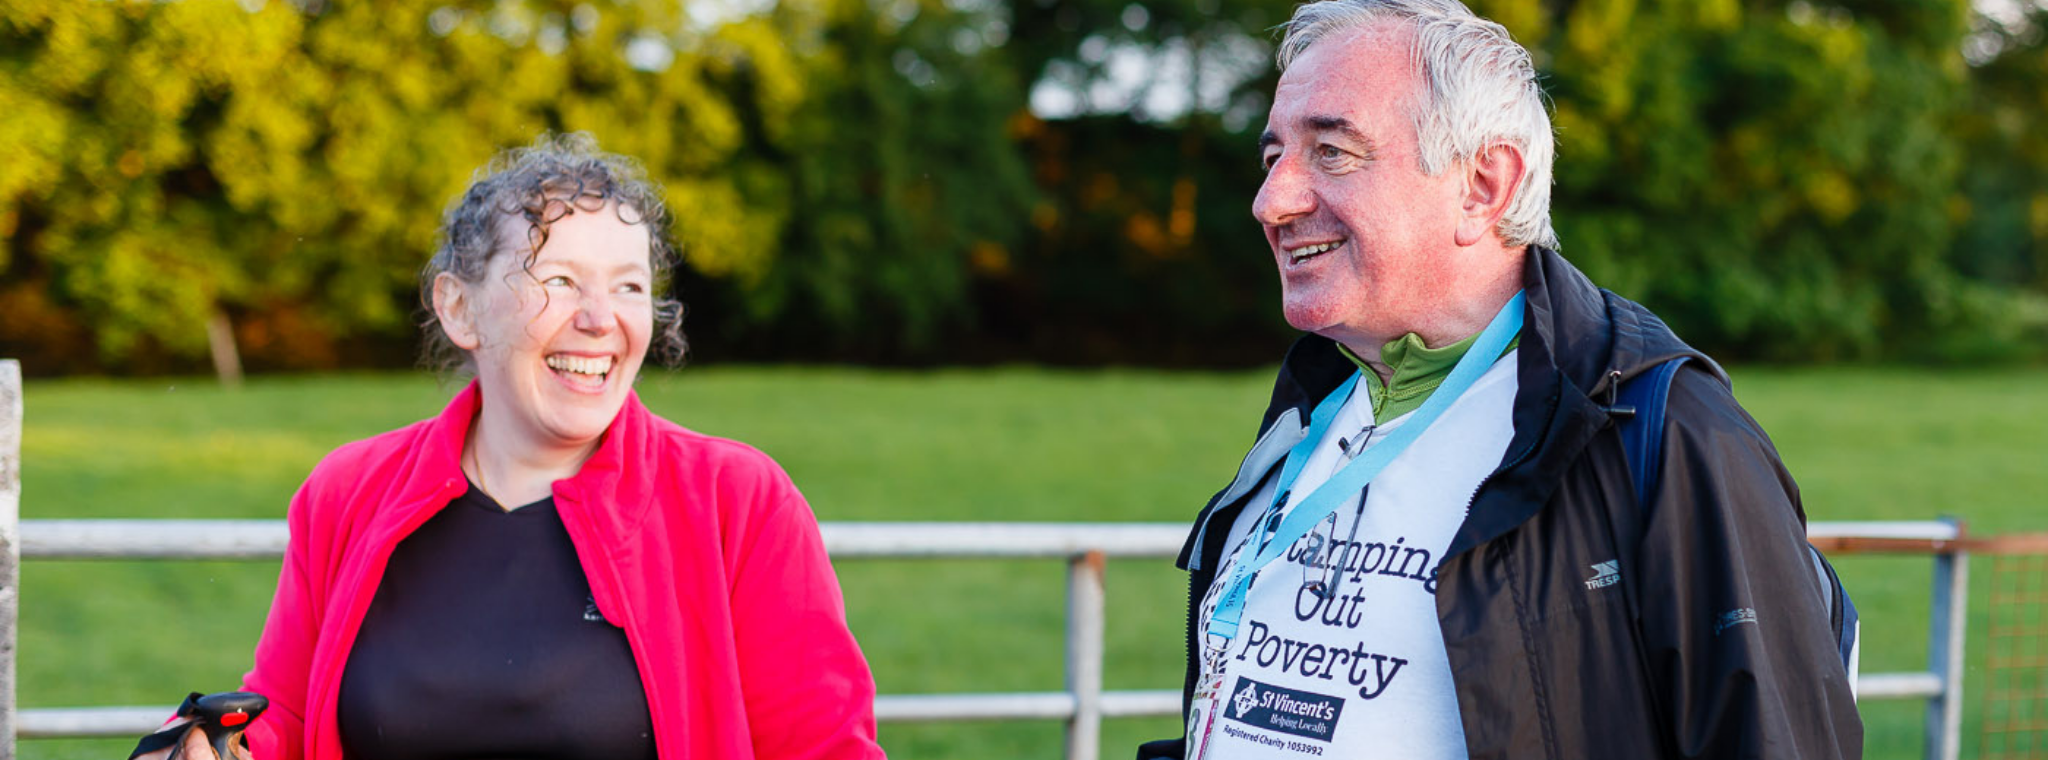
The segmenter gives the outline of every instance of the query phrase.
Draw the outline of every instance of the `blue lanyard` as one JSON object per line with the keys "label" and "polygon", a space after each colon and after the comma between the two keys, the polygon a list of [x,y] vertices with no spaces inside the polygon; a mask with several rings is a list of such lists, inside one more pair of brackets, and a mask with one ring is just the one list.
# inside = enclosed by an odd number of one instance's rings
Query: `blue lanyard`
{"label": "blue lanyard", "polygon": [[[1211,616],[1208,634],[1228,640],[1236,636],[1252,577],[1342,505],[1351,494],[1357,493],[1427,430],[1495,362],[1522,327],[1524,295],[1518,292],[1495,316],[1442,383],[1406,422],[1329,478],[1283,519],[1280,525],[1250,561],[1238,563]],[[1327,396],[1312,412],[1309,433],[1291,449],[1276,487],[1276,508],[1283,508],[1293,484],[1361,377],[1356,371],[1342,386]]]}

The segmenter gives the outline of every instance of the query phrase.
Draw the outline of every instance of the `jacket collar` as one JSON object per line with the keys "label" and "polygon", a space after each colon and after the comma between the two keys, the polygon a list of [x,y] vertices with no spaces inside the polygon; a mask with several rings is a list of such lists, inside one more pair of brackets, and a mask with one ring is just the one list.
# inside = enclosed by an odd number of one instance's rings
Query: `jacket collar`
{"label": "jacket collar", "polygon": [[[587,512],[608,533],[620,536],[637,524],[653,497],[653,467],[637,466],[649,458],[654,437],[652,413],[642,404],[635,391],[631,391],[597,448],[576,474],[553,485],[559,508]],[[481,404],[480,384],[473,380],[434,418],[427,422],[402,490],[401,502],[425,501],[437,508],[462,491],[456,490],[445,498],[437,498],[465,480],[460,464],[463,448]],[[600,508],[579,509],[583,504]]]}
{"label": "jacket collar", "polygon": [[633,536],[655,499],[655,479],[658,468],[656,418],[641,402],[636,391],[629,391],[627,399],[597,448],[575,476],[555,484],[558,501],[574,502],[602,531],[619,538]]}

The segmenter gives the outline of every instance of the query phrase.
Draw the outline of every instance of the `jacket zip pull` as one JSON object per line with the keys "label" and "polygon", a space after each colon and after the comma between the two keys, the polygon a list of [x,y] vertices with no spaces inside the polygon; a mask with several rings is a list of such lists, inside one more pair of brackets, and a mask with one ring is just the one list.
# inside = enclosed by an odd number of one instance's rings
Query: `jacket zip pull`
{"label": "jacket zip pull", "polygon": [[1606,393],[1606,413],[1618,422],[1633,419],[1638,411],[1631,405],[1618,404],[1619,387],[1621,383],[1621,372],[1617,370],[1610,370],[1608,374],[1609,384]]}

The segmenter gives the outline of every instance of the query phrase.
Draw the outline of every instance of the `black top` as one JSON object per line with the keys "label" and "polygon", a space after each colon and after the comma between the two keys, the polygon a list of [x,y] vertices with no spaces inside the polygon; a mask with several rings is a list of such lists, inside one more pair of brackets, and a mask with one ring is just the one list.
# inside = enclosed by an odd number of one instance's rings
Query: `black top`
{"label": "black top", "polygon": [[338,721],[346,756],[357,759],[458,758],[654,758],[655,750],[644,690],[625,635],[596,611],[588,582],[552,498],[507,513],[474,486],[396,546],[348,660],[339,694]]}

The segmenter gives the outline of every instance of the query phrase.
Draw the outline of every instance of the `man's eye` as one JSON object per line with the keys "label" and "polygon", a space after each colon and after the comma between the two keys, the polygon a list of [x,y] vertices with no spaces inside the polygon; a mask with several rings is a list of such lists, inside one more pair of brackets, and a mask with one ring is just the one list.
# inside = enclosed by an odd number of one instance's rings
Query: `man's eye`
{"label": "man's eye", "polygon": [[1346,154],[1340,149],[1331,145],[1321,145],[1317,147],[1318,158],[1328,161],[1332,161],[1340,159]]}
{"label": "man's eye", "polygon": [[645,284],[634,282],[620,284],[616,290],[621,293],[638,294],[645,293],[647,289]]}
{"label": "man's eye", "polygon": [[1264,154],[1261,158],[1260,163],[1262,170],[1270,172],[1277,162],[1279,156],[1279,152],[1271,152]]}

